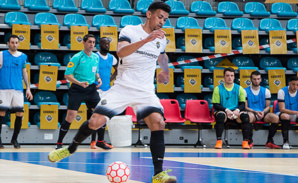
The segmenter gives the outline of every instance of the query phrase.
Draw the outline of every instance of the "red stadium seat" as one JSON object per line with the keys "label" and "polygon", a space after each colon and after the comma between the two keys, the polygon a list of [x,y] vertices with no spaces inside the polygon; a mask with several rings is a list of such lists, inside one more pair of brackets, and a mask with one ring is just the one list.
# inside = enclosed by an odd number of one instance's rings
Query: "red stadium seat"
{"label": "red stadium seat", "polygon": [[183,123],[187,120],[183,118],[182,119],[181,115],[178,101],[174,99],[160,99],[160,101],[164,109],[164,117],[166,118],[165,122],[168,123]]}
{"label": "red stadium seat", "polygon": [[131,115],[132,116],[132,120],[133,122],[137,122],[137,119],[132,107],[127,107],[125,114],[127,115]]}
{"label": "red stadium seat", "polygon": [[206,146],[202,141],[201,128],[201,124],[204,123],[211,123],[215,121],[214,116],[210,116],[210,113],[208,103],[206,100],[187,100],[186,103],[185,114],[185,118],[190,121],[196,123],[197,123],[198,129],[198,140],[196,144],[193,146],[201,146],[206,147]]}

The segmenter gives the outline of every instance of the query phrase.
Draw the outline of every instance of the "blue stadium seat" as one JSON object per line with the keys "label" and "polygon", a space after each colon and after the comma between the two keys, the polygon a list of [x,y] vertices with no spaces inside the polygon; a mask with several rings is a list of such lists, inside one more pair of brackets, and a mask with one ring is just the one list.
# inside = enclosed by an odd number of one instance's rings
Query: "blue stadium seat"
{"label": "blue stadium seat", "polygon": [[159,99],[170,99],[168,95],[163,93],[156,93],[156,95],[157,95]]}
{"label": "blue stadium seat", "polygon": [[268,75],[262,75],[262,80],[260,84],[262,86],[269,89],[269,82]]}
{"label": "blue stadium seat", "polygon": [[260,68],[264,69],[266,72],[270,69],[287,69],[283,67],[279,58],[275,57],[267,56],[269,57],[262,57],[260,60]]}
{"label": "blue stadium seat", "polygon": [[277,14],[278,17],[296,17],[297,15],[297,13],[293,11],[293,10],[290,4],[286,3],[279,2],[281,3],[273,3],[271,7],[271,13],[273,14]]}
{"label": "blue stadium seat", "polygon": [[293,31],[295,35],[297,30],[298,32],[298,19],[290,19],[289,21],[288,19],[287,26],[287,30],[289,31]]}
{"label": "blue stadium seat", "polygon": [[197,97],[195,95],[187,93],[182,93],[184,94],[180,94],[175,98],[178,100],[179,106],[183,109],[185,109],[186,105],[186,101],[189,100],[197,100]]}
{"label": "blue stadium seat", "polygon": [[208,49],[212,52],[216,51],[215,50],[214,39],[214,37],[208,37],[204,39],[204,47]]}
{"label": "blue stadium seat", "polygon": [[212,32],[214,32],[215,29],[226,30],[230,30],[229,26],[228,28],[227,26],[224,20],[225,19],[214,17],[210,17],[206,19],[205,20],[204,25],[204,29],[207,29],[211,31]]}
{"label": "blue stadium seat", "polygon": [[233,63],[238,67],[255,67],[255,66],[252,59],[248,57],[244,56],[236,56],[238,57],[234,57],[232,60],[232,64]]}
{"label": "blue stadium seat", "polygon": [[244,49],[242,47],[242,41],[241,37],[236,37],[232,39],[232,49],[240,50]]}
{"label": "blue stadium seat", "polygon": [[111,0],[109,3],[109,10],[114,11],[112,12],[116,13],[133,14],[134,12],[134,10],[132,9],[130,4],[128,0]]}
{"label": "blue stadium seat", "polygon": [[50,9],[50,8],[47,4],[46,0],[25,0],[24,5],[24,7],[28,8],[29,10],[36,11],[49,11]]}
{"label": "blue stadium seat", "polygon": [[232,24],[232,28],[233,30],[237,30],[240,34],[242,30],[257,30],[259,29],[255,27],[252,21],[253,20],[251,20],[247,18],[235,18],[234,20],[233,18]]}
{"label": "blue stadium seat", "polygon": [[177,87],[181,87],[184,86],[184,74],[180,74],[176,76],[178,77],[175,78],[175,83]]}
{"label": "blue stadium seat", "polygon": [[63,65],[67,66],[67,65],[69,61],[73,56],[75,53],[68,53],[64,55],[63,60]]}
{"label": "blue stadium seat", "polygon": [[167,19],[167,20],[163,26],[163,28],[174,28],[175,30],[175,27],[171,25],[170,19]]}
{"label": "blue stadium seat", "polygon": [[40,65],[47,65],[58,66],[58,68],[62,65],[59,63],[57,58],[56,55],[50,52],[40,52],[36,54],[35,53],[34,59],[34,63],[40,67]]}
{"label": "blue stadium seat", "polygon": [[259,24],[259,29],[267,32],[268,33],[270,32],[268,31],[275,30],[285,30],[281,25],[279,21],[280,20],[269,18],[264,18],[266,19],[262,19]]}
{"label": "blue stadium seat", "polygon": [[296,74],[298,70],[298,57],[292,57],[288,60],[287,64],[287,68],[294,71]]}
{"label": "blue stadium seat", "polygon": [[18,24],[31,25],[31,23],[30,23],[26,14],[22,12],[8,12],[7,14],[6,12],[5,19],[5,24],[8,24],[11,28],[13,24]]}
{"label": "blue stadium seat", "polygon": [[297,42],[292,42],[294,43],[289,43],[287,47],[288,49],[289,50],[293,50],[296,54],[297,52]]}
{"label": "blue stadium seat", "polygon": [[215,89],[214,88],[213,81],[213,75],[208,75],[206,76],[205,76],[203,81],[204,85],[205,86],[209,88],[211,90]]}
{"label": "blue stadium seat", "polygon": [[71,43],[70,38],[70,34],[66,34],[63,38],[63,40],[62,45],[65,46],[66,46],[70,49],[71,46],[70,41]]}
{"label": "blue stadium seat", "polygon": [[208,68],[210,71],[213,71],[217,64],[218,64],[225,58],[220,57],[222,58],[216,58],[208,60],[205,60],[204,63],[204,67]]}
{"label": "blue stadium seat", "polygon": [[101,0],[82,0],[81,5],[81,9],[85,10],[86,12],[99,13],[106,13],[106,8],[104,8],[104,7]]}
{"label": "blue stadium seat", "polygon": [[125,15],[127,16],[123,16],[121,19],[120,23],[120,27],[122,28],[128,25],[138,25],[143,23],[142,19],[140,17],[132,15]]}
{"label": "blue stadium seat", "polygon": [[176,27],[179,29],[182,29],[182,31],[185,31],[185,29],[202,29],[202,27],[200,27],[196,19],[192,17],[179,17],[177,21]]}
{"label": "blue stadium seat", "polygon": [[[183,55],[181,56],[180,56],[177,58],[177,62],[185,60],[194,59],[195,57],[188,55]],[[184,66],[200,66],[199,62],[191,62],[193,63],[189,63],[181,64],[176,67],[181,68]]]}
{"label": "blue stadium seat", "polygon": [[[34,45],[37,45],[40,49],[41,47],[41,33],[36,33],[34,36]],[[59,44],[59,49],[60,47],[60,42]]]}
{"label": "blue stadium seat", "polygon": [[34,24],[39,26],[40,28],[42,24],[53,25],[59,25],[59,27],[60,29],[61,25],[58,21],[56,15],[52,13],[37,13],[35,16]]}
{"label": "blue stadium seat", "polygon": [[195,1],[191,3],[190,11],[197,14],[198,15],[205,15],[212,16],[216,15],[216,11],[213,10],[211,4],[209,2],[203,1]]}
{"label": "blue stadium seat", "polygon": [[249,16],[261,16],[266,17],[270,16],[270,12],[267,11],[264,4],[259,2],[249,2],[245,4],[244,11],[246,13],[251,15]]}
{"label": "blue stadium seat", "polygon": [[183,2],[171,0],[165,2],[171,7],[171,10],[170,14],[173,15],[188,15],[189,13],[189,11],[185,9],[185,7],[183,3]]}
{"label": "blue stadium seat", "polygon": [[40,123],[40,112],[38,111],[39,112],[35,112],[33,118],[33,124],[38,125],[36,124]]}
{"label": "blue stadium seat", "polygon": [[148,10],[148,6],[149,8],[150,4],[154,2],[153,0],[139,0],[137,3],[136,7],[136,11],[138,11],[142,13],[143,14],[145,14]]}
{"label": "blue stadium seat", "polygon": [[204,101],[205,99],[208,103],[209,109],[211,111],[213,106],[212,101],[212,94],[208,94],[204,96]]}
{"label": "blue stadium seat", "polygon": [[21,7],[18,2],[18,0],[1,0],[0,3],[0,9],[7,10],[20,10],[21,8]]}
{"label": "blue stadium seat", "polygon": [[108,15],[96,15],[95,17],[94,15],[92,22],[92,26],[97,27],[99,30],[101,26],[108,27],[117,27],[118,29],[118,26],[116,25],[114,20],[112,16]]}
{"label": "blue stadium seat", "polygon": [[[260,45],[262,45],[271,44],[269,42],[269,38],[267,37],[263,37],[265,38],[260,39]],[[264,50],[269,53],[270,53],[270,47],[266,48]]]}
{"label": "blue stadium seat", "polygon": [[64,16],[64,21],[63,23],[66,27],[67,25],[70,30],[71,26],[88,26],[88,30],[90,27],[89,23],[88,25],[84,16],[80,14],[68,14]]}
{"label": "blue stadium seat", "polygon": [[53,3],[53,8],[56,9],[57,9],[57,11],[73,12],[77,12],[78,10],[78,9],[75,5],[74,0],[54,0]]}
{"label": "blue stadium seat", "polygon": [[34,100],[33,98],[34,103],[40,107],[40,105],[45,104],[58,105],[59,108],[60,106],[60,104],[57,99],[54,93],[53,92],[45,91],[40,91],[34,94]]}
{"label": "blue stadium seat", "polygon": [[177,38],[176,41],[176,47],[182,49],[184,52],[185,50],[185,36],[181,36]]}
{"label": "blue stadium seat", "polygon": [[217,8],[218,13],[222,13],[225,16],[242,16],[243,14],[243,12],[239,10],[239,8],[237,4],[233,2],[220,2],[218,5],[218,10]]}

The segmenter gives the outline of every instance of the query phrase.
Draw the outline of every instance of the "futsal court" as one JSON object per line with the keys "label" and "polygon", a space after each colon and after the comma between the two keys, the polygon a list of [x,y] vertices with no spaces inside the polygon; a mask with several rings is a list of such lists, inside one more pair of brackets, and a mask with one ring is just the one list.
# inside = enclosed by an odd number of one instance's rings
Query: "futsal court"
{"label": "futsal court", "polygon": [[[106,177],[106,169],[113,161],[121,161],[127,164],[131,171],[131,175],[128,183],[141,182],[150,183],[153,172],[153,166],[149,147],[143,148],[115,148],[109,151],[105,151],[100,149],[93,150],[87,145],[80,146],[77,153],[57,163],[48,162],[47,155],[55,146],[27,146],[23,145],[21,149],[15,149],[7,144],[5,149],[0,149],[0,170],[1,174],[0,179],[0,183],[30,183],[34,182],[45,183],[76,183],[109,183]],[[298,183],[298,149],[285,150],[279,149],[280,150],[265,149],[262,147],[256,147],[255,149],[243,150],[240,146],[227,149],[218,150],[211,148],[206,149],[189,147],[181,147],[177,148],[171,146],[166,148],[164,164],[164,168],[172,169],[171,175],[177,176],[178,183],[243,183],[250,182],[255,183],[259,182],[278,183]]]}

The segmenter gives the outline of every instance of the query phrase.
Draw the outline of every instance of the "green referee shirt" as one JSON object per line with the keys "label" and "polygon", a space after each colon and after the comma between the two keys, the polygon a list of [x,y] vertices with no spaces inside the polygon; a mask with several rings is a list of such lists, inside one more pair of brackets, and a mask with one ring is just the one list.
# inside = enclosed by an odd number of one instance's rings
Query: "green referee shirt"
{"label": "green referee shirt", "polygon": [[95,53],[91,52],[91,56],[90,57],[84,53],[83,49],[82,51],[81,51],[73,56],[69,62],[66,69],[65,74],[65,75],[69,75],[73,74],[74,78],[79,81],[82,82],[88,82],[89,84],[93,84],[95,81],[95,74],[98,73],[99,58]]}

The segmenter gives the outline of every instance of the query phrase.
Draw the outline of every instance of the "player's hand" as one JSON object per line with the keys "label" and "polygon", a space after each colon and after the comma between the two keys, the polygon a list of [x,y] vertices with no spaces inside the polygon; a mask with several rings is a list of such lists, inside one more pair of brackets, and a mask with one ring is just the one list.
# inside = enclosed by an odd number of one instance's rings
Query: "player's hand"
{"label": "player's hand", "polygon": [[240,114],[239,110],[235,110],[233,111],[234,117],[234,119],[237,119],[240,115]]}
{"label": "player's hand", "polygon": [[228,118],[231,119],[233,116],[233,112],[231,110],[227,109],[225,112],[226,112]]}
{"label": "player's hand", "polygon": [[83,87],[83,88],[87,88],[89,85],[89,83],[87,82],[79,82],[79,85]]}
{"label": "player's hand", "polygon": [[102,82],[101,78],[97,78],[99,79],[96,81],[98,81],[98,85],[96,85],[97,90],[102,84]]}
{"label": "player's hand", "polygon": [[258,111],[257,114],[258,118],[261,119],[264,117],[264,113],[260,111]]}
{"label": "player's hand", "polygon": [[158,74],[157,79],[158,83],[168,83],[169,81],[169,73],[167,73],[163,71],[162,71]]}
{"label": "player's hand", "polygon": [[150,42],[156,39],[156,38],[163,39],[165,34],[165,31],[161,30],[163,29],[157,29],[159,30],[155,30],[149,34],[149,35],[146,39],[147,42]]}
{"label": "player's hand", "polygon": [[26,98],[31,101],[32,99],[33,101],[33,96],[30,89],[26,89]]}

